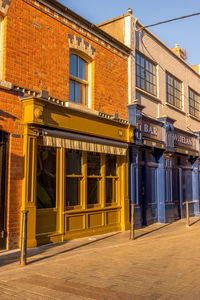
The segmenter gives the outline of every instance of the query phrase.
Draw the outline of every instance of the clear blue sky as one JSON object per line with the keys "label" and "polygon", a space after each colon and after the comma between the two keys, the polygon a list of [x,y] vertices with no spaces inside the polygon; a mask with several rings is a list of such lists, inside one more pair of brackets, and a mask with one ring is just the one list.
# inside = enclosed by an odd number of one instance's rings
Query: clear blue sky
{"label": "clear blue sky", "polygon": [[[133,15],[137,17],[140,22],[146,25],[173,18],[198,12],[200,12],[200,0],[136,0],[63,0],[57,0],[92,23],[97,24],[107,20],[127,13],[127,8],[130,7],[133,9]],[[200,15],[193,17],[165,24],[150,28],[149,29],[170,47],[173,47],[176,43],[187,50],[188,56],[187,62],[192,65],[200,63]]]}

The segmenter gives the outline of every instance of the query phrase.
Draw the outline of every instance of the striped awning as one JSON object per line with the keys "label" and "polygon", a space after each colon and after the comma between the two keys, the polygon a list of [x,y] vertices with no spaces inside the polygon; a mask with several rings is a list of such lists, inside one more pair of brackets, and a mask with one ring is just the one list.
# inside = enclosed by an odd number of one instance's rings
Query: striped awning
{"label": "striped awning", "polygon": [[118,155],[126,155],[128,146],[126,143],[115,142],[115,141],[98,138],[82,135],[67,132],[50,130],[48,129],[42,129],[43,145],[46,146],[59,148],[63,148],[77,150],[85,151],[102,153]]}

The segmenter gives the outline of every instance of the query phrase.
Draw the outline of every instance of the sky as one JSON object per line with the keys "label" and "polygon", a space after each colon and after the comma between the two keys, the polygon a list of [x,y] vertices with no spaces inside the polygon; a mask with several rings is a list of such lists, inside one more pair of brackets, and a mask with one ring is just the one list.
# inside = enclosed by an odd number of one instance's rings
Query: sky
{"label": "sky", "polygon": [[[182,16],[200,12],[200,0],[125,0],[57,0],[92,23],[97,24],[102,22],[127,13],[127,9],[130,7],[133,11],[133,15],[144,25],[148,25],[162,21]],[[177,43],[182,48],[186,49],[187,53],[187,62],[191,65],[200,64],[200,15],[193,17],[165,24],[149,28],[152,32],[171,48]]]}

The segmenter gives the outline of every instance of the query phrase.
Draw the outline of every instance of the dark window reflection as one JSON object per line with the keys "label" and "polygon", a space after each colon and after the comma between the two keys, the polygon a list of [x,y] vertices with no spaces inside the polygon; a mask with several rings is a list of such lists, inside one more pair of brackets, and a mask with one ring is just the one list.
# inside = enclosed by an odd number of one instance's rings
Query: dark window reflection
{"label": "dark window reflection", "polygon": [[116,156],[114,155],[106,155],[106,176],[116,176]]}
{"label": "dark window reflection", "polygon": [[81,152],[78,152],[66,151],[66,175],[81,175],[82,172],[81,167]]}
{"label": "dark window reflection", "polygon": [[98,179],[96,178],[88,178],[87,183],[87,202],[89,205],[92,204],[97,204],[98,202]]}
{"label": "dark window reflection", "polygon": [[88,153],[87,156],[87,168],[88,176],[91,175],[98,175],[96,176],[100,175],[101,171],[100,173],[101,163],[100,154],[98,153]]}
{"label": "dark window reflection", "polygon": [[38,149],[37,164],[37,207],[38,209],[47,208],[52,208],[56,206],[56,150],[55,150]]}
{"label": "dark window reflection", "polygon": [[73,206],[80,205],[79,187],[80,179],[78,178],[66,178],[66,206]]}
{"label": "dark window reflection", "polygon": [[113,202],[113,195],[114,197],[113,192],[113,179],[111,178],[107,178],[106,181],[106,203],[109,204]]}

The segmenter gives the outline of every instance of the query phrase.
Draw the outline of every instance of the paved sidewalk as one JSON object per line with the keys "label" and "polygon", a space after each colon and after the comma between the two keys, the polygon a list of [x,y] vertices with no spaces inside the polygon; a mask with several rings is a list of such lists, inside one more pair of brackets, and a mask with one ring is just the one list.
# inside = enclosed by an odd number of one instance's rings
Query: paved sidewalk
{"label": "paved sidewalk", "polygon": [[200,300],[200,219],[192,218],[192,225],[188,229],[185,225],[185,220],[181,220],[172,224],[155,224],[143,229],[136,231],[136,237],[135,241],[129,240],[129,232],[118,232],[69,241],[64,243],[45,245],[28,251],[28,265],[24,267],[19,266],[19,251],[0,251],[0,299],[68,299],[120,299],[124,300],[129,299],[143,300],[148,299],[191,299]]}

